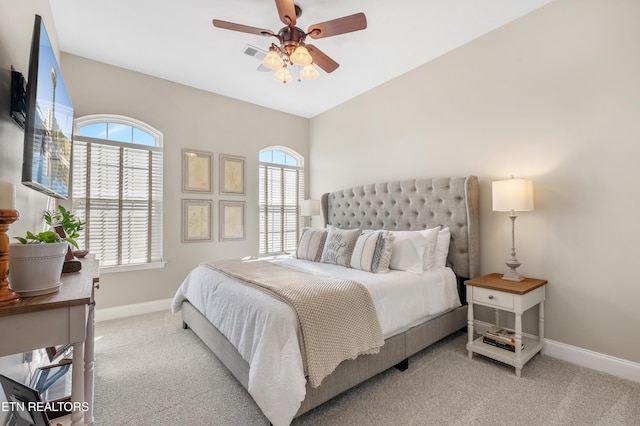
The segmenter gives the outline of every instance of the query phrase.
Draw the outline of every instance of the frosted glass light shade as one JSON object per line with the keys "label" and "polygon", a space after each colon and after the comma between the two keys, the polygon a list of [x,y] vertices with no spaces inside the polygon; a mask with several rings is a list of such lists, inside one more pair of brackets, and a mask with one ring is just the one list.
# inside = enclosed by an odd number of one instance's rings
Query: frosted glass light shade
{"label": "frosted glass light shade", "polygon": [[273,74],[273,78],[278,82],[286,84],[287,83],[291,82],[293,78],[291,74],[285,66],[284,66],[279,69]]}
{"label": "frosted glass light shade", "polygon": [[533,198],[533,193],[532,182],[527,179],[517,179],[514,178],[506,180],[492,182],[492,189],[493,211],[530,211],[534,209]]}
{"label": "frosted glass light shade", "polygon": [[298,46],[290,57],[291,62],[296,65],[303,66],[311,64],[312,58],[305,46]]}
{"label": "frosted glass light shade", "polygon": [[319,77],[319,73],[317,69],[311,64],[304,66],[300,73],[300,78],[304,80],[314,80],[318,78]]}
{"label": "frosted glass light shade", "polygon": [[304,200],[301,205],[301,216],[316,216],[320,215],[320,200],[308,200]]}
{"label": "frosted glass light shade", "polygon": [[281,68],[284,64],[284,62],[280,55],[273,50],[270,50],[265,57],[262,62],[263,66],[270,69],[277,69]]}

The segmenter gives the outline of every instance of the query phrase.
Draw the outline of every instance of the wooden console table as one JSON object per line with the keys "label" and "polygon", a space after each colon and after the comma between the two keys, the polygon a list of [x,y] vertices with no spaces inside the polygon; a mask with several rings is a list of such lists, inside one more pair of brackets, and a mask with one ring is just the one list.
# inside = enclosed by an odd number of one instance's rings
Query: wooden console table
{"label": "wooden console table", "polygon": [[0,356],[4,356],[64,344],[73,344],[72,381],[71,402],[88,403],[88,411],[74,411],[71,415],[71,425],[93,424],[94,335],[94,288],[99,280],[98,262],[92,254],[82,261],[82,268],[79,272],[63,274],[61,278],[62,284],[56,293],[20,299],[18,302],[0,308]]}

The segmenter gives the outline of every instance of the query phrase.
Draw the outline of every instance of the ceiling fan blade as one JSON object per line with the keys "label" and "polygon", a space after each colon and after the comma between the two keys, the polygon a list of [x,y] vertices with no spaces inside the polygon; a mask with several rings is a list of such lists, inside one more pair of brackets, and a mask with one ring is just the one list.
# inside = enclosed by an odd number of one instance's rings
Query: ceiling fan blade
{"label": "ceiling fan blade", "polygon": [[367,22],[364,13],[355,14],[320,23],[314,24],[310,26],[307,32],[310,37],[317,39],[346,33],[365,29],[367,26]]}
{"label": "ceiling fan blade", "polygon": [[281,21],[286,25],[291,25],[292,26],[296,24],[297,15],[295,5],[293,0],[276,0],[276,4]]}
{"label": "ceiling fan blade", "polygon": [[332,72],[339,67],[339,64],[329,57],[316,47],[312,45],[307,44],[306,47],[313,59],[313,63],[328,73]]}
{"label": "ceiling fan blade", "polygon": [[213,25],[218,28],[237,31],[247,33],[266,36],[276,36],[272,31],[255,27],[248,26],[220,20],[216,19],[212,20]]}

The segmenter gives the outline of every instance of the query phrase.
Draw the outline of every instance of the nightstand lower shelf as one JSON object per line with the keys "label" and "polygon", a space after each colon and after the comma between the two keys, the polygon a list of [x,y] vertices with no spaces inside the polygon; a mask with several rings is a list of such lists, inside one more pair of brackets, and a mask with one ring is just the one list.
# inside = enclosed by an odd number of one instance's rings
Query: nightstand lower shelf
{"label": "nightstand lower shelf", "polygon": [[483,355],[512,366],[521,369],[527,361],[528,361],[537,353],[542,350],[542,342],[535,339],[523,336],[522,341],[525,347],[521,349],[520,357],[518,360],[516,353],[505,349],[499,348],[483,342],[483,337],[481,336],[471,343],[467,345],[467,350],[471,353],[475,353]]}

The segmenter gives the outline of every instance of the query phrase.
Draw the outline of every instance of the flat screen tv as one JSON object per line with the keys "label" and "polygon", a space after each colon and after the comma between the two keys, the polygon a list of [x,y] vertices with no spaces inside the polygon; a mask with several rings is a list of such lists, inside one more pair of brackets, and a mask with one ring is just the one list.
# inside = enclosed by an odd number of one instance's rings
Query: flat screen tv
{"label": "flat screen tv", "polygon": [[73,108],[42,18],[36,14],[30,56],[26,100],[26,113],[22,183],[45,194],[58,198],[68,199],[71,161],[73,122]]}

